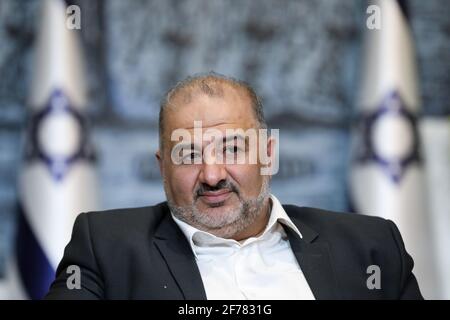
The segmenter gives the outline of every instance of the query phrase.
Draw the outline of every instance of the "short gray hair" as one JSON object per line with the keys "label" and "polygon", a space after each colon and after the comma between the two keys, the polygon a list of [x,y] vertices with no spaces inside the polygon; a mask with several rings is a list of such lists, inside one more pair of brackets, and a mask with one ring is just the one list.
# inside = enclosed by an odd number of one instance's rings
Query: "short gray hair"
{"label": "short gray hair", "polygon": [[220,83],[224,83],[236,88],[241,88],[247,93],[251,101],[253,111],[256,119],[261,129],[267,128],[267,124],[265,120],[262,103],[260,97],[257,95],[255,90],[246,82],[211,71],[212,72],[196,74],[189,76],[172,87],[166,92],[160,104],[159,119],[159,140],[160,150],[163,146],[163,141],[165,110],[170,103],[171,98],[185,89],[194,88],[198,89],[203,93],[209,96],[222,96],[222,91],[220,88],[216,88],[215,85]]}

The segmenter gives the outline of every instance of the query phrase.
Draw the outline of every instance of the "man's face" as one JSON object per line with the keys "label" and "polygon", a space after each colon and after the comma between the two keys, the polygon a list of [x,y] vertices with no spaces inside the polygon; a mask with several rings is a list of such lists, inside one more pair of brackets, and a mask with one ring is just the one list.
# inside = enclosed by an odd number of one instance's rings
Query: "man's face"
{"label": "man's face", "polygon": [[[171,107],[167,109],[165,115],[164,150],[157,154],[164,181],[164,186],[170,207],[175,216],[201,230],[208,231],[216,235],[224,237],[231,237],[251,225],[257,217],[263,205],[268,200],[268,177],[260,174],[261,165],[259,160],[251,165],[248,160],[243,164],[236,164],[218,163],[215,156],[206,163],[204,154],[198,151],[198,144],[192,151],[192,159],[198,156],[203,157],[200,164],[175,164],[171,157],[172,148],[180,141],[171,141],[171,133],[177,129],[186,129],[194,138],[194,121],[202,121],[202,130],[216,129],[222,133],[224,137],[231,138],[226,134],[226,129],[257,129],[258,125],[251,106],[251,101],[244,91],[224,85],[221,95],[212,97],[200,92],[191,94],[188,98],[181,93],[174,97],[171,101]],[[237,144],[235,138],[222,143],[221,150],[214,148],[214,152],[223,152],[223,158],[236,151]],[[205,139],[200,140],[203,151],[208,146],[216,145],[214,139]],[[242,152],[248,153],[249,147],[248,143]],[[269,140],[268,151],[272,152]]]}

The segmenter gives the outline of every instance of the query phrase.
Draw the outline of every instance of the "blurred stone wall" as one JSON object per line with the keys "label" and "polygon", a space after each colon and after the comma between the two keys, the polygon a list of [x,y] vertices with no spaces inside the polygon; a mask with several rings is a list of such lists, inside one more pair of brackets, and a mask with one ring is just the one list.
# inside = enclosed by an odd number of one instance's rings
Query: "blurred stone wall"
{"label": "blurred stone wall", "polygon": [[[189,74],[211,70],[249,81],[262,96],[267,118],[271,127],[280,129],[281,147],[280,171],[273,181],[273,191],[282,201],[337,210],[347,210],[346,180],[349,152],[349,131],[358,85],[358,67],[362,32],[365,26],[365,0],[268,0],[248,1],[226,0],[147,0],[80,0],[72,2],[81,6],[82,16],[81,35],[86,53],[90,103],[89,114],[93,137],[99,153],[99,173],[104,208],[147,205],[164,199],[159,172],[153,155],[157,147],[157,126],[158,102],[168,87]],[[11,249],[17,197],[15,184],[20,156],[21,134],[26,113],[26,101],[30,83],[32,48],[39,15],[39,0],[0,0],[0,276],[8,253]],[[444,1],[428,1],[414,0],[410,3],[410,16],[417,47],[424,115],[441,116],[450,114],[450,26],[448,4]]]}

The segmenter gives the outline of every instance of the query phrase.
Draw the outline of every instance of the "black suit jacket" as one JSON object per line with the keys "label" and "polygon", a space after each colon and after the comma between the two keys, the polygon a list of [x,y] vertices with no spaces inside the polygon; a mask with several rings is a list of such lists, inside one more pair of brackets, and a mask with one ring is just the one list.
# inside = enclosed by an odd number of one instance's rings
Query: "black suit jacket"
{"label": "black suit jacket", "polygon": [[[56,277],[46,298],[51,299],[206,299],[205,289],[190,245],[182,232],[171,217],[166,202],[150,207],[114,210],[80,214],[75,221],[72,237],[64,252],[64,256],[57,269]],[[399,231],[393,222],[379,218],[352,214],[342,214],[311,208],[284,205],[284,209],[302,234],[303,239],[285,227],[291,247],[316,299],[422,299],[417,282],[412,272],[413,260],[406,252]],[[78,265],[81,271],[81,289],[68,289],[66,282],[71,273],[66,269],[71,265]],[[368,289],[367,280],[371,273],[366,273],[370,265],[380,266],[381,289]]]}

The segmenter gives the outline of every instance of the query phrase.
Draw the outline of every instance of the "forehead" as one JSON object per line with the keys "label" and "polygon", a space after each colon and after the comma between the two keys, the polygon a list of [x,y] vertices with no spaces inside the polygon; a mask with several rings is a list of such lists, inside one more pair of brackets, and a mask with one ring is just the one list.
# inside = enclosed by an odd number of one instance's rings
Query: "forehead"
{"label": "forehead", "polygon": [[221,128],[241,128],[245,129],[255,126],[255,118],[251,103],[251,99],[244,89],[225,84],[218,84],[213,93],[214,94],[207,94],[197,88],[182,90],[170,99],[170,104],[166,110],[165,123],[167,129],[172,130],[178,128],[190,129],[194,127],[194,121],[202,121],[202,128],[212,127]]}

